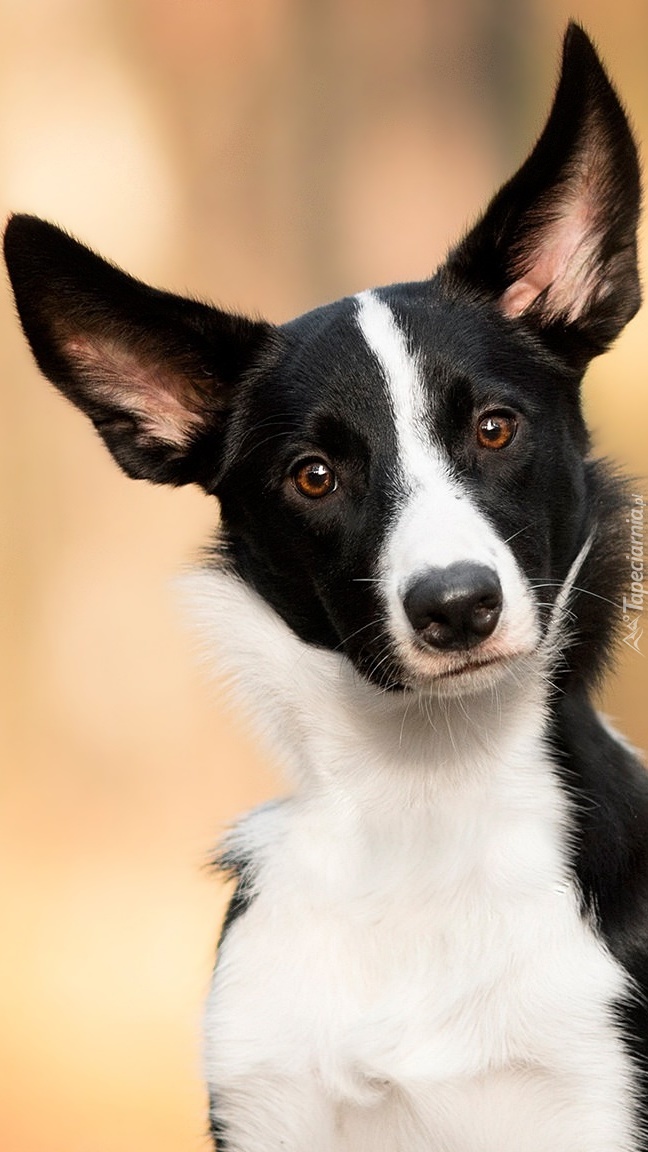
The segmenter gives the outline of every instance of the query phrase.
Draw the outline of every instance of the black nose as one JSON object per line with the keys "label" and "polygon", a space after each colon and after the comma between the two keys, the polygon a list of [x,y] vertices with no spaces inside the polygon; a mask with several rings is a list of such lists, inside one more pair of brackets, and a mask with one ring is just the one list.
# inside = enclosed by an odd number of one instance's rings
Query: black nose
{"label": "black nose", "polygon": [[461,562],[442,568],[429,568],[408,590],[402,603],[411,625],[426,644],[439,649],[463,649],[473,647],[492,634],[498,622],[502,608],[502,590],[496,571],[486,566],[468,562]]}

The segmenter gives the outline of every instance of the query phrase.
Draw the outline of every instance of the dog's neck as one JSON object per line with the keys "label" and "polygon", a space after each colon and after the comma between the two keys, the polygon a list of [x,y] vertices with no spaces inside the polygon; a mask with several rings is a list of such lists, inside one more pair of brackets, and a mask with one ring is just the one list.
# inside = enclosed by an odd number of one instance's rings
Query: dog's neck
{"label": "dog's neck", "polygon": [[547,714],[547,689],[540,661],[513,669],[497,686],[474,695],[448,698],[405,692],[383,692],[361,679],[346,656],[309,646],[297,638],[274,610],[237,578],[222,570],[204,569],[182,581],[193,617],[198,621],[210,662],[231,681],[233,692],[298,789],[305,794],[331,794],[374,809],[395,804],[419,808],[438,802],[440,793],[483,786],[512,770],[524,774],[526,765],[544,756],[544,736]]}

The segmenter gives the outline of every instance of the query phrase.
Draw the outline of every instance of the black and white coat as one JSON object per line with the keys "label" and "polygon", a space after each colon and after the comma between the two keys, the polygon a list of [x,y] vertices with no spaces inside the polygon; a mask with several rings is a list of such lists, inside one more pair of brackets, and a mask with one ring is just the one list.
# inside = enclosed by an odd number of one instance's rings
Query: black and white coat
{"label": "black and white coat", "polygon": [[291,775],[290,795],[249,815],[230,833],[220,858],[238,884],[222,936],[207,1012],[207,1070],[216,1147],[243,1152],[646,1152],[648,1107],[643,1070],[648,1034],[648,782],[633,752],[593,709],[590,696],[608,654],[624,570],[624,488],[607,466],[592,459],[579,401],[579,384],[589,359],[605,349],[639,307],[636,251],[639,181],[635,147],[621,106],[585,33],[572,25],[566,37],[560,82],[548,124],[531,155],[432,279],[346,298],[281,327],[246,320],[141,285],[43,221],[14,217],[4,245],[22,323],[42,370],[87,413],[127,474],[173,484],[196,482],[220,500],[223,526],[210,560],[191,582],[193,600],[244,700]]}

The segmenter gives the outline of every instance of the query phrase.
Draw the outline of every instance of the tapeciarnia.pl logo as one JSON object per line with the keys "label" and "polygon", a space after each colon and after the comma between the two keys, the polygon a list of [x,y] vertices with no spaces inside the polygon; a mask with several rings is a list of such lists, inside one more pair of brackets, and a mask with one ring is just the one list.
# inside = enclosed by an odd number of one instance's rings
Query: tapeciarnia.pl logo
{"label": "tapeciarnia.pl logo", "polygon": [[624,624],[627,628],[622,641],[641,655],[640,641],[643,634],[641,620],[646,592],[644,585],[644,525],[646,501],[642,495],[633,493],[629,516],[625,518],[630,530],[629,541],[629,552],[625,555],[629,563],[627,592],[623,597],[622,607]]}

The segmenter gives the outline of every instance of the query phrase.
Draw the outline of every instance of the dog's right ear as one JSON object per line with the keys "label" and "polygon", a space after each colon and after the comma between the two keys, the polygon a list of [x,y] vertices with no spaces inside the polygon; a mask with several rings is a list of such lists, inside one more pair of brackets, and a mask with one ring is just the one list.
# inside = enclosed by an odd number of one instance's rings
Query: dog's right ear
{"label": "dog's right ear", "polygon": [[129,476],[178,485],[195,482],[212,488],[219,466],[219,447],[231,402],[242,379],[269,364],[277,355],[278,337],[273,326],[232,315],[199,302],[153,289],[122,272],[56,227],[34,217],[18,215],[10,219],[5,236],[5,256],[23,328],[41,371],[70,399],[89,416],[118,463]]}
{"label": "dog's right ear", "polygon": [[466,284],[489,297],[506,317],[530,329],[580,371],[591,357],[604,351],[638,310],[641,296],[637,262],[637,227],[641,195],[638,156],[630,126],[617,95],[590,40],[580,27],[571,23],[564,38],[561,73],[550,114],[540,138],[524,164],[498,192],[479,221],[449,257],[445,270],[464,288]]}

